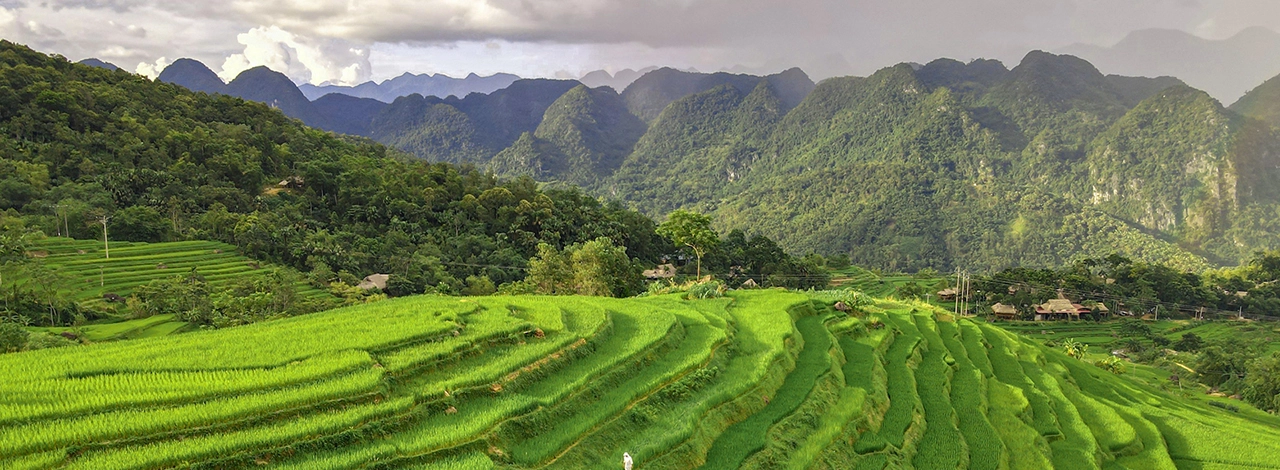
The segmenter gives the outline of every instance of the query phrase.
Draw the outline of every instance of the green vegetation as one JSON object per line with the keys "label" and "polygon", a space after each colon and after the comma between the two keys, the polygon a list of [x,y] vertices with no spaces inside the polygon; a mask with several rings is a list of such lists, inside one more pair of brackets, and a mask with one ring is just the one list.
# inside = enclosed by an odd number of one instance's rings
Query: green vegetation
{"label": "green vegetation", "polygon": [[[616,96],[609,90],[576,87],[551,99],[522,89],[503,97],[523,96],[540,121],[521,124],[522,135],[483,126],[465,100],[420,100],[421,111],[400,116],[410,138],[374,136],[428,159],[484,163],[504,174],[528,174],[543,182],[573,182],[598,195],[619,199],[655,218],[681,208],[713,215],[720,230],[749,226],[749,235],[766,235],[791,252],[848,255],[855,264],[907,271],[1049,266],[1119,252],[1134,259],[1190,269],[1244,263],[1256,250],[1280,248],[1276,218],[1280,205],[1280,173],[1268,161],[1280,148],[1280,135],[1275,128],[1274,79],[1229,109],[1175,79],[1105,76],[1083,59],[1033,51],[1011,70],[992,60],[964,63],[943,59],[915,68],[903,63],[864,77],[837,77],[814,86],[796,70],[768,77],[655,70]],[[508,136],[485,144],[488,134]]]}
{"label": "green vegetation", "polygon": [[[128,73],[77,65],[6,42],[0,44],[0,130],[0,203],[5,231],[36,231],[83,240],[102,240],[105,231],[111,241],[215,240],[232,245],[244,256],[297,269],[323,284],[339,280],[352,285],[371,273],[391,273],[387,294],[457,293],[486,277],[496,286],[522,279],[528,261],[542,242],[559,248],[605,237],[626,248],[628,257],[653,262],[667,251],[651,220],[616,203],[608,204],[571,189],[540,190],[532,179],[500,180],[473,167],[417,161],[371,142],[309,129],[268,106],[222,95],[204,95]],[[488,95],[471,109],[477,126],[506,129],[480,141],[504,148],[520,134],[518,123],[501,104],[519,98]],[[521,84],[534,95],[571,82]],[[549,93],[548,105],[572,86]],[[525,88],[513,87],[503,91],[517,95]]]}
{"label": "green vegetation", "polygon": [[[678,294],[622,299],[574,296],[407,297],[233,328],[0,355],[0,372],[11,378],[0,389],[0,464],[8,468],[149,468],[170,466],[300,468],[598,468],[616,465],[625,450],[644,468],[874,468],[909,464],[916,468],[1103,468],[1115,464],[1146,469],[1215,464],[1274,468],[1280,420],[1242,404],[1233,412],[1148,383],[1145,370],[1117,376],[1049,347],[920,303],[870,303],[848,316],[831,308],[833,293],[809,295],[770,289],[729,291],[724,298],[689,300]],[[1235,429],[1228,435],[1206,438],[1203,429]]]}
{"label": "green vegetation", "polygon": [[670,239],[677,244],[691,249],[696,257],[696,267],[695,276],[701,278],[701,268],[702,258],[707,250],[717,245],[720,240],[711,226],[711,218],[705,215],[682,210],[677,210],[667,215],[667,219],[658,226],[658,233]]}
{"label": "green vegetation", "polygon": [[769,426],[796,409],[809,393],[818,377],[830,367],[827,351],[831,344],[827,333],[822,327],[821,318],[807,315],[795,323],[805,344],[796,360],[796,368],[790,372],[773,397],[769,397],[765,407],[748,418],[729,427],[713,444],[708,453],[706,462],[702,468],[723,469],[739,468],[746,457],[757,451],[765,445],[765,432]]}
{"label": "green vegetation", "polygon": [[[617,96],[555,81],[525,81],[499,94],[443,100],[408,97],[381,115],[412,127],[375,126],[402,145],[440,153],[436,159],[477,163],[516,143],[569,158],[568,179],[618,166],[595,181],[647,212],[676,211],[662,230],[643,214],[569,190],[540,188],[531,178],[503,180],[472,167],[407,160],[369,142],[309,130],[262,105],[197,94],[121,73],[81,67],[4,42],[0,56],[0,245],[6,318],[0,329],[0,468],[608,468],[630,452],[641,468],[1279,468],[1278,357],[1262,342],[1274,329],[1171,322],[1070,325],[1052,334],[1042,325],[1016,325],[1033,339],[928,303],[940,277],[928,267],[1048,264],[1117,247],[1140,261],[1077,265],[1067,276],[1030,272],[1025,300],[1069,288],[1159,302],[1273,308],[1280,262],[1265,252],[1241,268],[1192,277],[1181,272],[1267,245],[1272,176],[1260,162],[1273,136],[1186,89],[1156,90],[1155,83],[1106,79],[1082,61],[1035,52],[1013,72],[985,63],[892,67],[870,77],[828,79],[802,102],[784,80],[724,75],[676,77],[620,97],[653,125],[626,155],[637,122],[621,114]],[[637,269],[686,249],[678,279],[642,291]],[[353,292],[362,274],[391,273],[386,300]],[[1098,359],[1114,333],[1139,362]],[[885,278],[849,267],[850,259],[918,273]],[[1131,170],[1146,183],[1123,187],[1127,205],[1102,188]],[[839,270],[839,289],[796,292],[772,287],[829,288],[827,268]],[[136,338],[58,349],[87,336]],[[95,325],[94,307],[133,321]],[[1210,386],[1243,395],[1239,402],[1206,398]],[[625,188],[664,173],[650,194]],[[48,316],[48,327],[14,328],[13,311],[33,325]],[[167,336],[182,322],[217,327]],[[313,301],[351,304],[305,315]],[[99,235],[116,244],[116,253],[96,255]],[[250,259],[282,266],[256,275]],[[782,247],[836,255],[793,257]],[[106,292],[126,296],[124,306],[100,300]],[[984,293],[1019,296],[997,282]],[[753,227],[719,236],[715,227]],[[1166,161],[1124,166],[1125,158]],[[1176,196],[1147,191],[1164,183]]]}
{"label": "green vegetation", "polygon": [[1230,106],[1231,110],[1246,116],[1264,121],[1275,127],[1280,127],[1280,75],[1267,81],[1247,93],[1236,102]]}

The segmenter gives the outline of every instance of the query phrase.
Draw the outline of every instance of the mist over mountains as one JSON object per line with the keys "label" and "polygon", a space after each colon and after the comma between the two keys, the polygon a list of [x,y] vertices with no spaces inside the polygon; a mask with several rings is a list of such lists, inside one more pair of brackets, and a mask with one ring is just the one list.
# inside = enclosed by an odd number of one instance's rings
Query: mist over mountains
{"label": "mist over mountains", "polygon": [[399,97],[413,94],[442,97],[454,96],[463,97],[471,93],[479,93],[488,94],[508,86],[521,77],[504,73],[481,77],[473,73],[464,78],[455,78],[442,74],[421,74],[417,75],[406,73],[398,77],[377,83],[371,81],[354,86],[347,86],[302,84],[299,88],[308,99],[315,100],[327,94],[338,93],[360,98],[370,98],[389,103]]}
{"label": "mist over mountains", "polygon": [[624,69],[612,74],[604,70],[598,70],[590,72],[582,76],[579,81],[588,87],[595,88],[603,86],[607,86],[612,88],[616,91],[624,90],[629,85],[642,76],[654,70],[658,69],[658,67],[648,67],[638,70]]}
{"label": "mist over mountains", "polygon": [[1205,91],[1223,103],[1232,103],[1263,81],[1280,74],[1280,33],[1263,27],[1246,28],[1225,40],[1209,40],[1182,31],[1166,29],[1151,29],[1134,31],[1119,42],[1109,47],[1079,44],[1059,48],[1058,52],[1077,56],[1089,61],[1106,73],[1146,76],[1176,76],[1192,86]]}

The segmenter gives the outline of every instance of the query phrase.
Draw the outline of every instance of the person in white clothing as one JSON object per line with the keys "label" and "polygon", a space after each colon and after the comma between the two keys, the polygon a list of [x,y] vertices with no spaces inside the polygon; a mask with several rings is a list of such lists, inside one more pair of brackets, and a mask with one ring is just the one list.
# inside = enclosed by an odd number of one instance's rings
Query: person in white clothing
{"label": "person in white clothing", "polygon": [[624,466],[624,470],[632,470],[633,462],[632,458],[629,454],[624,452],[623,459]]}

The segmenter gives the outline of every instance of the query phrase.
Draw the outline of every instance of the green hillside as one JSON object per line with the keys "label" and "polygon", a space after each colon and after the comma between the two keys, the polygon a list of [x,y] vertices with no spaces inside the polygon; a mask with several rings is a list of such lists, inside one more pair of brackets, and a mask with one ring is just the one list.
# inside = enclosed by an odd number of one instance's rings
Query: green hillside
{"label": "green hillside", "polygon": [[655,69],[617,93],[605,87],[590,89],[573,81],[521,80],[493,93],[444,98],[406,96],[387,106],[328,99],[324,109],[353,121],[342,126],[427,160],[474,164],[503,176],[529,175],[543,183],[578,185],[597,197],[618,199],[656,219],[679,207],[714,213],[722,230],[745,227],[778,240],[790,252],[849,256],[856,263],[906,270],[926,268],[996,270],[1013,266],[1053,266],[1112,253],[1193,269],[1242,263],[1257,250],[1279,249],[1280,182],[1277,79],[1262,84],[1228,109],[1176,78],[1106,75],[1079,57],[1032,51],[1011,69],[998,61],[937,59],[925,65],[900,64],[864,77],[834,77],[816,85],[798,68],[766,76]]}
{"label": "green hillside", "polygon": [[[543,242],[558,248],[606,237],[626,247],[628,256],[652,263],[667,249],[654,231],[655,223],[636,212],[583,195],[576,189],[543,190],[529,178],[501,179],[474,166],[424,162],[370,141],[311,129],[265,105],[223,95],[206,95],[129,73],[79,65],[0,40],[0,156],[0,232],[40,232],[93,240],[103,235],[98,221],[107,217],[111,241],[159,242],[210,239],[229,244],[250,258],[315,274],[320,282],[359,279],[371,273],[392,273],[389,295],[460,292],[470,283],[497,286],[523,279],[525,266]],[[482,98],[440,100],[409,96],[390,106],[405,120],[484,130],[474,135],[424,132],[402,137],[441,152],[438,160],[471,161],[476,149],[500,150],[537,126],[549,105],[578,83],[535,79]],[[463,156],[445,158],[454,148]]]}
{"label": "green hillside", "polygon": [[618,170],[593,188],[596,193],[622,198],[655,218],[674,208],[692,207],[713,213],[722,227],[750,227],[796,252],[847,253],[856,264],[901,270],[1049,266],[1119,251],[1131,257],[1193,269],[1242,262],[1256,250],[1280,247],[1272,224],[1280,178],[1274,171],[1280,135],[1242,118],[1174,79],[1105,76],[1088,63],[1073,57],[1033,52],[1011,71],[991,61],[936,61],[918,69],[904,64],[868,76],[825,79],[795,109],[742,125],[739,98],[728,98],[729,88],[688,96],[669,105]]}
{"label": "green hillside", "polygon": [[[1082,59],[1035,51],[1010,71],[997,61],[960,62],[943,58],[920,67],[901,64],[865,77],[828,78],[807,93],[797,93],[776,76],[753,82],[726,73],[700,77],[666,68],[646,75],[621,94],[632,112],[650,124],[617,166],[596,165],[595,174],[584,174],[578,164],[571,179],[598,196],[621,199],[655,219],[679,207],[713,213],[721,229],[749,227],[748,232],[767,235],[795,253],[848,254],[855,263],[898,270],[1051,266],[1117,252],[1138,259],[1191,269],[1242,263],[1256,250],[1280,248],[1276,219],[1280,174],[1276,173],[1280,134],[1223,106],[1173,77],[1146,78],[1105,75]],[[567,155],[542,134],[521,137],[490,164],[505,174],[532,174],[541,181],[560,181]],[[616,155],[617,144],[605,143],[579,154]],[[591,135],[588,121],[580,119],[569,134]],[[576,104],[576,115],[589,115],[590,105]],[[589,140],[574,140],[590,149]]]}
{"label": "green hillside", "polygon": [[[1089,184],[1078,186],[1078,198],[1090,201],[1104,211],[1151,232],[1168,234],[1189,246],[1195,246],[1222,260],[1240,260],[1252,254],[1240,248],[1259,246],[1256,240],[1273,234],[1250,229],[1257,224],[1249,222],[1245,208],[1266,213],[1273,212],[1280,200],[1276,184],[1280,176],[1272,156],[1280,152],[1279,134],[1261,123],[1232,114],[1205,93],[1184,86],[1165,89],[1139,104],[1093,142],[1085,163]],[[1269,240],[1261,246],[1272,246]]]}
{"label": "green hillside", "polygon": [[1273,126],[1280,127],[1280,75],[1265,82],[1247,93],[1229,108],[1234,111],[1246,116],[1258,119],[1268,123]]}
{"label": "green hillside", "polygon": [[[264,273],[273,267],[237,254],[235,246],[220,242],[202,241],[169,242],[165,243],[113,242],[109,244],[110,258],[105,258],[103,242],[95,240],[79,240],[51,237],[34,242],[29,248],[45,266],[66,280],[66,284],[58,287],[80,301],[101,300],[103,294],[112,293],[126,297],[138,287],[154,280],[162,279],[196,270],[211,286],[218,287],[247,276]],[[327,292],[300,281],[297,286],[302,295],[310,297],[329,296]]]}
{"label": "green hillside", "polygon": [[638,468],[903,468],[1280,468],[1280,420],[1243,405],[1237,413],[1208,406],[1200,393],[1183,393],[1141,380],[1151,372],[1117,375],[992,326],[910,305],[884,302],[860,318],[846,318],[829,309],[829,302],[786,291],[731,291],[729,298],[689,301],[670,296],[618,300],[580,297],[411,297],[219,331],[0,355],[0,372],[11,379],[0,385],[0,466],[7,468],[166,468],[170,466],[296,468],[605,468],[618,465],[624,451],[636,458]]}
{"label": "green hillside", "polygon": [[[26,245],[26,262],[4,266],[4,320],[24,324],[30,331],[71,334],[89,341],[104,341],[165,335],[194,330],[209,322],[207,317],[183,310],[165,300],[153,304],[159,297],[174,298],[176,294],[166,293],[175,283],[188,285],[198,279],[195,290],[180,296],[191,305],[192,297],[225,294],[243,298],[265,290],[295,301],[297,308],[272,311],[256,306],[250,308],[254,314],[269,317],[283,313],[301,314],[342,305],[342,299],[316,286],[288,268],[257,261],[238,254],[235,246],[220,242],[198,241],[152,243],[112,241],[108,259],[101,241],[50,237],[35,240]],[[58,311],[51,316],[51,307]]]}
{"label": "green hillside", "polygon": [[645,124],[627,110],[624,102],[610,87],[592,89],[580,84],[564,94],[549,106],[535,132],[522,134],[516,143],[494,156],[488,165],[497,173],[504,175],[527,174],[544,181],[560,181],[582,186],[590,185],[597,175],[615,171],[646,129]]}

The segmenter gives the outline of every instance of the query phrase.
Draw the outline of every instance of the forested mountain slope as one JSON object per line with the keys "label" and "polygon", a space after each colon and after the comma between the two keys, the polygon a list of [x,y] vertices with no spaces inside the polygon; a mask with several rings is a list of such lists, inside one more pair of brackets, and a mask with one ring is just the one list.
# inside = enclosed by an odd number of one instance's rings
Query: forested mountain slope
{"label": "forested mountain slope", "polygon": [[226,93],[226,85],[215,73],[202,63],[193,59],[181,58],[166,67],[157,78],[158,81],[178,85],[193,91],[209,93]]}
{"label": "forested mountain slope", "polygon": [[617,170],[646,129],[645,123],[629,112],[620,96],[609,87],[588,88],[584,85],[578,85],[561,96],[549,106],[534,132],[524,132],[517,142],[494,157],[489,167],[499,174],[514,175],[529,174],[542,181],[561,181],[581,186],[591,185],[601,174],[610,174]]}
{"label": "forested mountain slope", "polygon": [[621,94],[631,112],[647,122],[652,122],[671,103],[681,98],[720,86],[726,85],[734,88],[744,94],[749,93],[763,80],[771,82],[782,100],[783,106],[788,110],[796,105],[815,85],[804,72],[795,68],[764,77],[742,74],[732,74],[723,72],[708,74],[681,71],[670,68],[662,68],[645,74],[630,84]]}
{"label": "forested mountain slope", "polygon": [[488,95],[473,94],[461,99],[451,97],[444,99],[414,95],[399,98],[375,116],[370,126],[370,137],[428,160],[485,164],[496,154],[516,141],[522,133],[536,131],[548,107],[566,92],[580,84],[576,81],[538,79],[534,80],[519,80],[508,87]]}
{"label": "forested mountain slope", "polygon": [[335,96],[313,103],[322,115],[343,116],[346,121],[325,123],[330,129],[365,135],[428,160],[471,163],[503,175],[530,175],[540,181],[582,186],[597,195],[621,199],[655,218],[682,206],[713,212],[722,228],[739,227],[777,239],[792,252],[849,253],[855,262],[906,269],[967,267],[996,268],[1021,264],[1050,264],[1117,251],[1140,258],[1192,267],[1239,262],[1257,249],[1280,248],[1280,194],[1276,194],[1279,135],[1262,122],[1271,117],[1270,81],[1229,109],[1172,77],[1147,78],[1105,75],[1080,58],[1034,51],[1011,70],[991,59],[963,63],[943,58],[922,66],[895,65],[868,77],[839,77],[814,86],[798,68],[766,77],[658,69],[645,74],[621,92],[583,87],[574,81],[520,80],[503,90],[461,98],[403,97],[385,107]]}
{"label": "forested mountain slope", "polygon": [[665,109],[618,171],[592,186],[597,193],[622,198],[655,217],[676,207],[695,207],[715,213],[725,226],[748,226],[793,250],[851,254],[855,262],[908,269],[1055,264],[1081,255],[1119,252],[1194,268],[1209,262],[1234,264],[1256,249],[1280,247],[1269,218],[1280,196],[1268,189],[1277,186],[1278,137],[1263,125],[1230,112],[1203,93],[1186,87],[1176,79],[1106,76],[1078,58],[1033,52],[1011,71],[992,61],[958,62],[940,59],[918,69],[902,64],[866,77],[828,78],[791,111],[746,113],[758,119],[744,119],[745,95],[733,87],[723,87],[675,101]]}
{"label": "forested mountain slope", "polygon": [[[415,160],[363,139],[347,138],[308,128],[267,106],[224,95],[207,95],[124,72],[73,64],[6,42],[0,42],[0,217],[6,230],[30,228],[56,234],[60,224],[75,238],[92,239],[103,236],[96,220],[109,215],[112,240],[153,241],[206,238],[234,244],[248,257],[286,264],[328,280],[378,273],[393,273],[390,292],[404,294],[428,291],[457,292],[469,277],[490,279],[493,285],[525,278],[523,268],[542,242],[559,248],[605,236],[627,249],[630,257],[653,261],[666,250],[650,219],[614,204],[606,205],[575,190],[541,191],[532,179],[501,180],[472,168]],[[498,102],[490,119],[501,119],[502,108]]]}
{"label": "forested mountain slope", "polygon": [[1235,103],[1231,105],[1230,109],[1243,115],[1264,121],[1275,127],[1280,127],[1280,75],[1270,79],[1247,93]]}

